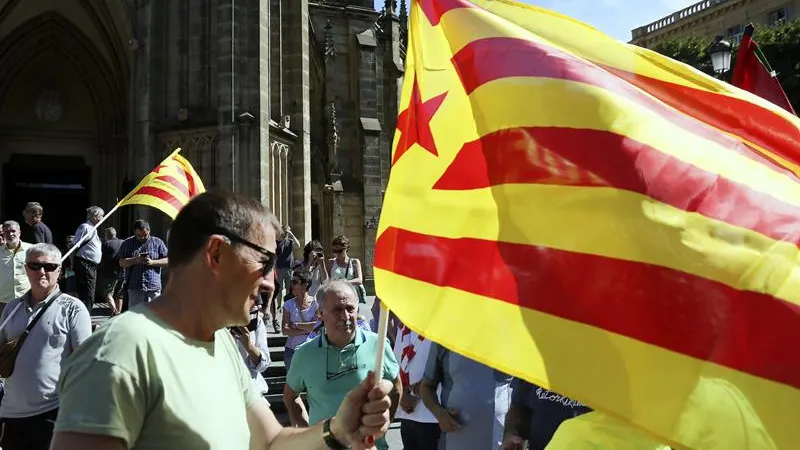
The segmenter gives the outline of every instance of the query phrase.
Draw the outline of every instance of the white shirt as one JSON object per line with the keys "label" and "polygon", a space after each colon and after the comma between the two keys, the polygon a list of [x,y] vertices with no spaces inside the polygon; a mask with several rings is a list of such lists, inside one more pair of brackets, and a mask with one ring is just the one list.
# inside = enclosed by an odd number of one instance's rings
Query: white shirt
{"label": "white shirt", "polygon": [[11,250],[5,245],[0,246],[0,302],[7,303],[15,298],[20,297],[30,289],[30,284],[24,268],[26,250],[32,245],[21,241],[20,246],[15,250]]}
{"label": "white shirt", "polygon": [[258,364],[254,364],[247,350],[241,342],[237,339],[234,340],[246,366],[251,376],[253,387],[257,393],[266,394],[268,391],[268,386],[261,373],[267,369],[271,362],[267,338],[267,331],[260,313],[259,314],[256,330],[250,332],[250,339],[261,352],[261,359]]}
{"label": "white shirt", "polygon": [[[431,344],[431,341],[419,335],[415,332],[405,327],[405,325],[400,325],[395,341],[394,352],[400,367],[401,375],[404,371],[408,373],[408,384],[412,385],[422,380]],[[397,419],[405,419],[417,422],[426,423],[436,423],[438,422],[434,415],[428,410],[420,399],[411,414],[407,413],[400,408],[397,409],[396,416]],[[413,348],[413,352],[409,349],[404,352],[404,350],[409,347]],[[438,390],[440,394],[441,385]]]}
{"label": "white shirt", "polygon": [[85,260],[98,264],[101,262],[102,257],[101,242],[98,234],[93,225],[88,222],[84,222],[77,229],[72,242],[81,245],[83,240],[89,240],[76,251],[76,256]]}

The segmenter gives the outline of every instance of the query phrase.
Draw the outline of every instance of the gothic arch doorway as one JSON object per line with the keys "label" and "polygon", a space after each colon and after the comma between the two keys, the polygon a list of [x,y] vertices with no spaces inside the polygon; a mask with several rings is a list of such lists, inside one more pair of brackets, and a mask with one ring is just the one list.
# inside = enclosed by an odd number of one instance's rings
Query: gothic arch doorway
{"label": "gothic arch doorway", "polygon": [[21,221],[21,209],[27,201],[38,201],[45,207],[45,220],[52,229],[56,243],[63,244],[65,236],[72,233],[85,218],[85,208],[94,204],[110,209],[117,197],[127,161],[127,140],[130,68],[133,60],[129,44],[131,29],[124,0],[61,0],[57,2],[44,2],[37,0],[10,0],[0,10],[0,163],[3,167],[0,177],[0,218]]}

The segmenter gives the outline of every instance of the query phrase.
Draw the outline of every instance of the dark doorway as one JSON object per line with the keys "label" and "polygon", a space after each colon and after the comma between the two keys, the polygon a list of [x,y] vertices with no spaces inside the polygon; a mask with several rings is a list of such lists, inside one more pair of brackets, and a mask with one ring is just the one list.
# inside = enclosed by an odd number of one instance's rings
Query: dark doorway
{"label": "dark doorway", "polygon": [[44,209],[44,221],[50,228],[53,234],[54,243],[60,248],[64,248],[66,236],[74,233],[78,226],[85,221],[86,214],[85,210],[90,206],[91,170],[85,165],[83,157],[42,155],[13,155],[3,168],[3,184],[2,188],[3,202],[2,220],[15,220],[23,224],[22,212],[27,202],[35,201],[41,203]]}

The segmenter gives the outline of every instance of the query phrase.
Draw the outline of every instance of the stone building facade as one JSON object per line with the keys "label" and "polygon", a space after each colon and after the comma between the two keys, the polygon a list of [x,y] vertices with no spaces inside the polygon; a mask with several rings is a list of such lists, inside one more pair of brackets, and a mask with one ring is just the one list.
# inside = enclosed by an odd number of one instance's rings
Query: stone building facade
{"label": "stone building facade", "polygon": [[[0,0],[0,190],[0,218],[20,220],[22,207],[27,201],[39,201],[59,243],[83,220],[84,208],[94,203],[108,209],[174,148],[179,146],[208,186],[244,193],[268,205],[284,223],[289,223],[300,240],[320,239],[326,246],[339,233],[351,238],[352,254],[363,259],[370,279],[375,227],[387,178],[403,69],[406,10],[389,0],[381,13],[367,0]],[[155,209],[125,207],[109,221],[126,231],[133,218],[145,215],[162,235],[170,222]]]}
{"label": "stone building facade", "polygon": [[667,39],[691,35],[701,36],[711,39],[721,35],[733,44],[738,44],[747,23],[773,26],[783,21],[789,21],[800,17],[800,0],[703,0],[646,25],[633,29],[631,43],[640,46],[650,48],[659,42]]}

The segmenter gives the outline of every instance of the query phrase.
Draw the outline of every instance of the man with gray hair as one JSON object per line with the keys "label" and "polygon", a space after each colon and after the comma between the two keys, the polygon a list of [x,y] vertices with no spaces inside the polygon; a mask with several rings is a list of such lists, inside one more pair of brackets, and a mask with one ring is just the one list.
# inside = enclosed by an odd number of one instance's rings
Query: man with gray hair
{"label": "man with gray hair", "polygon": [[28,329],[28,335],[17,355],[12,375],[5,380],[5,393],[0,406],[0,420],[4,426],[0,445],[5,450],[48,450],[59,405],[57,386],[62,364],[91,333],[91,319],[85,307],[78,299],[60,292],[58,283],[61,267],[61,252],[52,244],[41,243],[30,246],[25,253],[25,272],[30,284],[30,291],[10,302],[0,316],[0,323],[6,323],[0,331],[0,345],[18,338]]}
{"label": "man with gray hair", "polygon": [[[378,335],[357,325],[359,302],[355,288],[344,279],[326,281],[317,292],[318,309],[324,327],[317,337],[307,341],[295,349],[283,393],[283,400],[294,426],[305,427],[319,423],[334,414],[348,392],[367,378],[369,371],[374,369],[378,344]],[[391,346],[387,341],[384,350],[384,361],[380,377],[393,383],[391,416],[394,416],[402,388],[399,375],[399,366]],[[378,450],[388,450],[388,443],[382,438],[375,443]],[[304,390],[308,396],[309,408],[308,412],[299,396]]]}
{"label": "man with gray hair", "polygon": [[97,206],[91,206],[86,211],[87,220],[78,227],[74,235],[73,241],[79,246],[75,253],[74,264],[74,269],[77,285],[77,295],[91,314],[94,301],[97,279],[98,266],[102,259],[102,245],[96,225],[104,216],[104,210]]}
{"label": "man with gray hair", "polygon": [[23,295],[30,287],[24,268],[25,252],[30,244],[22,241],[20,237],[20,226],[18,222],[10,220],[2,223],[2,232],[5,243],[0,249],[0,310],[13,299]]}

